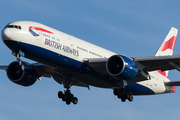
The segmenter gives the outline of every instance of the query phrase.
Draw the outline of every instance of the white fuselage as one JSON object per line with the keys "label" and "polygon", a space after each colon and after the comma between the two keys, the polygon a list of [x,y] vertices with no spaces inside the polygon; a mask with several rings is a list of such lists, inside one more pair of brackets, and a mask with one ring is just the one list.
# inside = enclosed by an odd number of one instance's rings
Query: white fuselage
{"label": "white fuselage", "polygon": [[[115,53],[95,45],[87,42],[75,37],[62,32],[46,26],[39,23],[26,21],[21,21],[17,22],[14,22],[10,24],[14,25],[21,26],[21,29],[17,29],[5,28],[4,30],[4,34],[6,34],[6,38],[3,38],[4,41],[8,40],[12,40],[17,42],[24,43],[28,45],[36,46],[39,48],[45,49],[52,52],[57,54],[57,56],[65,56],[65,58],[60,59],[65,62],[62,63],[65,64],[70,61],[67,58],[81,62],[83,62],[84,59],[89,58],[108,58],[117,53]],[[165,82],[170,81],[170,80],[156,71],[152,71],[154,72],[149,72],[151,79],[152,80],[148,80],[140,82],[133,84],[137,87],[131,87],[131,84],[126,87],[133,92],[138,95],[138,91],[142,92],[140,93],[141,95],[146,94],[158,94],[172,92],[172,87],[166,87],[164,83]],[[148,91],[143,93],[140,89],[139,91],[137,86],[143,86],[141,87],[149,89],[154,93],[148,93]],[[42,61],[37,61],[40,62]]]}

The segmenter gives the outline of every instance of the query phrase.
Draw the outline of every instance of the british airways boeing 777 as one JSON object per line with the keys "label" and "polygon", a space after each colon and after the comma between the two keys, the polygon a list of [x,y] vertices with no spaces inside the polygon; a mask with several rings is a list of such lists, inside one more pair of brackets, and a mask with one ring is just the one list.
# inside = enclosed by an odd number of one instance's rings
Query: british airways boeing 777
{"label": "british airways boeing 777", "polygon": [[[25,21],[11,22],[3,29],[1,34],[3,41],[10,50],[12,50],[12,54],[17,57],[17,61],[14,61],[6,66],[0,66],[0,69],[6,70],[8,78],[13,82],[19,85],[26,86],[33,85],[37,79],[41,79],[41,77],[51,77],[58,83],[64,85],[65,91],[58,91],[58,97],[64,101],[65,101],[68,106],[71,102],[77,104],[79,99],[73,95],[69,89],[73,86],[79,86],[89,88],[89,86],[93,86],[103,88],[108,88],[113,90],[114,95],[121,99],[124,103],[126,100],[133,101],[133,95],[151,95],[156,94],[171,93],[175,92],[175,86],[180,86],[180,81],[170,81],[168,78],[168,71],[174,69],[180,71],[180,55],[172,55],[177,35],[178,30],[172,27],[155,56],[147,57],[128,57],[124,55],[115,53],[67,34],[44,25],[36,22]],[[22,56],[32,60],[37,61],[37,63],[32,64],[22,61]]]}

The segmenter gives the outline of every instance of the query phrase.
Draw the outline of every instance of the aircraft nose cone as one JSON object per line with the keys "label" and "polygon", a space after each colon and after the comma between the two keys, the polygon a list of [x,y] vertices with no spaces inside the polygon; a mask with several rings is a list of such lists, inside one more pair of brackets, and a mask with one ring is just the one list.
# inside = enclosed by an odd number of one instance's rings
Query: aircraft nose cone
{"label": "aircraft nose cone", "polygon": [[6,28],[2,30],[1,35],[1,36],[3,40],[9,40],[11,36],[11,30],[7,28]]}

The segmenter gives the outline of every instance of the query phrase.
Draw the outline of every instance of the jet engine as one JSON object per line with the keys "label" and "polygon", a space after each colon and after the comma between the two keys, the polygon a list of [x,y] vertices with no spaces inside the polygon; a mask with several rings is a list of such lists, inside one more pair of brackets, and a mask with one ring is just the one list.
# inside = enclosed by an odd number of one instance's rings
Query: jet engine
{"label": "jet engine", "polygon": [[25,86],[29,86],[34,84],[35,83],[37,79],[37,75],[36,71],[29,63],[22,61],[22,63],[23,64],[19,65],[19,61],[15,61],[11,63],[10,63],[7,69],[7,75],[10,80],[15,83],[19,85]]}
{"label": "jet engine", "polygon": [[126,80],[130,80],[136,77],[136,76],[138,72],[138,68],[135,62],[131,59],[130,58],[123,55],[114,55],[110,57],[106,63],[106,69],[108,73],[109,74],[114,77],[121,78],[119,79]]}

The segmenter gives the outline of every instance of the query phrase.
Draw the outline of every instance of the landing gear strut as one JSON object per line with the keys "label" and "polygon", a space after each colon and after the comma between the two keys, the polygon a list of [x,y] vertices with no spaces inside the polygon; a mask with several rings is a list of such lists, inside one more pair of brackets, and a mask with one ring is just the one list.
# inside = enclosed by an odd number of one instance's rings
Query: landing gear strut
{"label": "landing gear strut", "polygon": [[20,67],[22,64],[22,55],[19,54],[17,59],[19,62]]}
{"label": "landing gear strut", "polygon": [[122,102],[125,102],[127,98],[130,102],[133,101],[133,95],[126,90],[126,88],[122,88],[118,89],[116,87],[116,90],[115,88],[113,92],[115,96],[116,95],[119,99],[121,99]]}
{"label": "landing gear strut", "polygon": [[23,64],[22,63],[22,55],[23,57],[22,52],[18,51],[19,52],[12,51],[12,54],[17,57],[17,59],[19,62],[19,66],[17,66],[16,70],[17,68],[17,74],[20,74],[22,70],[26,69],[25,68]]}

